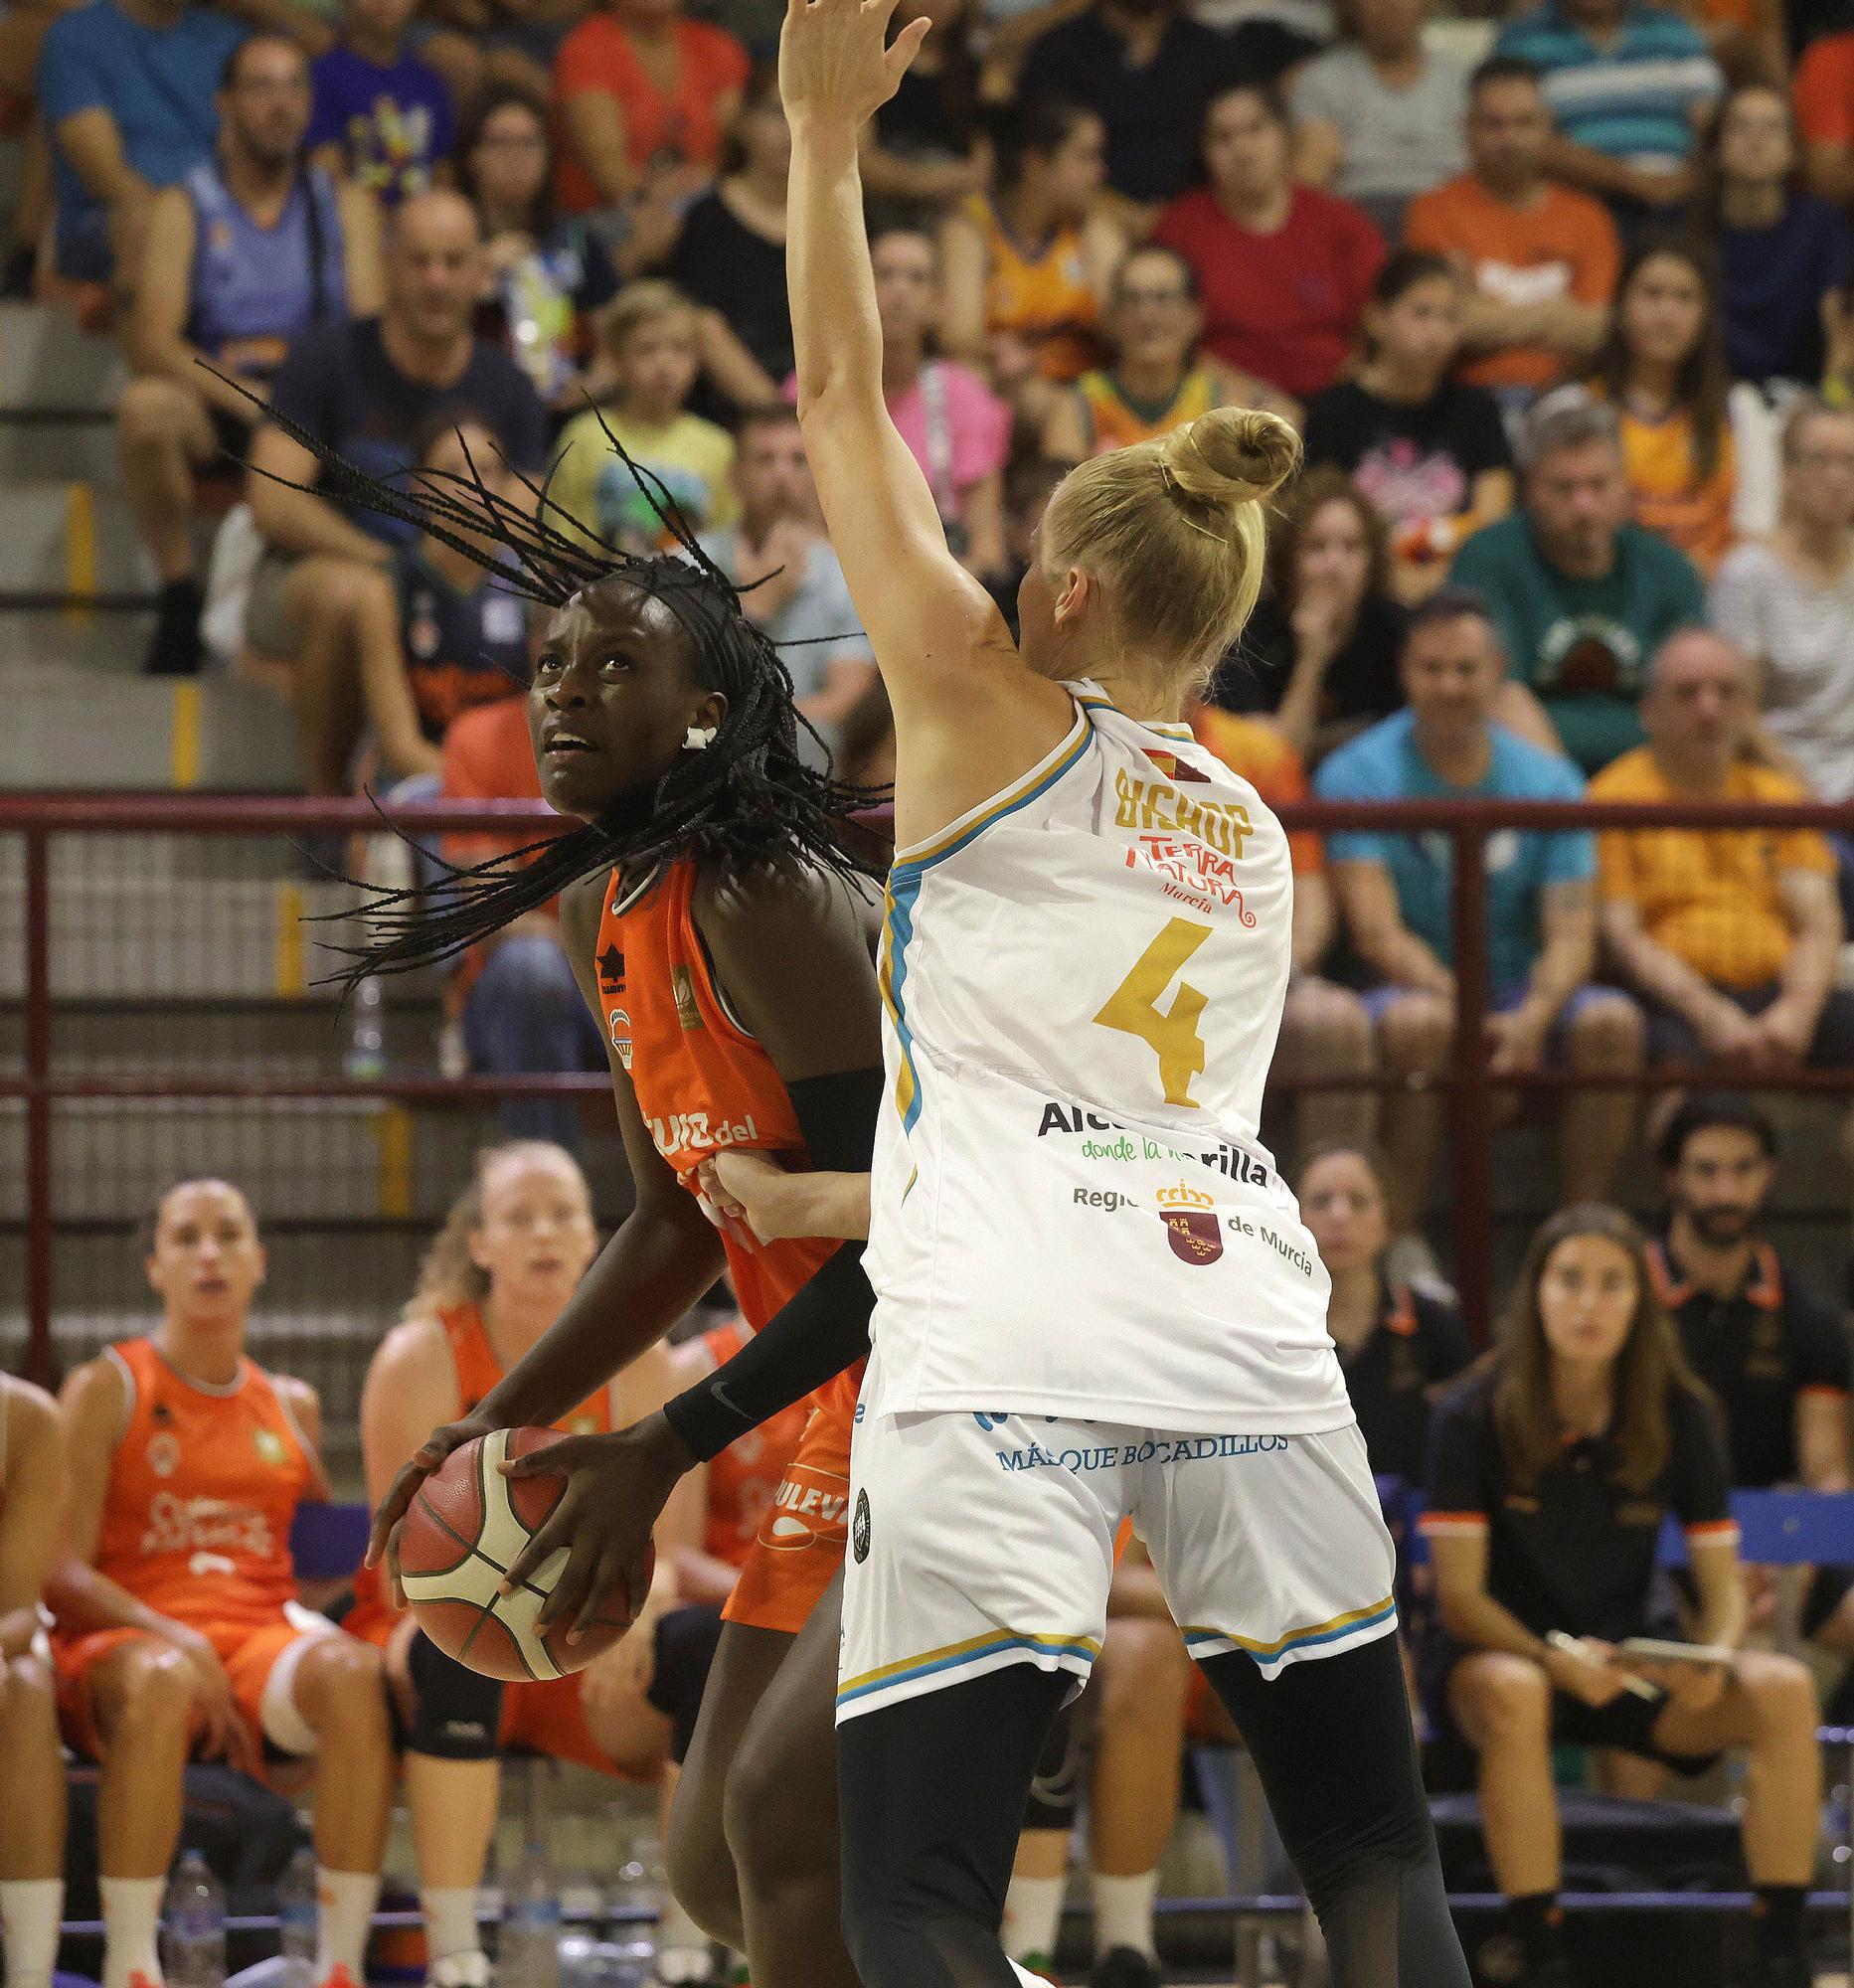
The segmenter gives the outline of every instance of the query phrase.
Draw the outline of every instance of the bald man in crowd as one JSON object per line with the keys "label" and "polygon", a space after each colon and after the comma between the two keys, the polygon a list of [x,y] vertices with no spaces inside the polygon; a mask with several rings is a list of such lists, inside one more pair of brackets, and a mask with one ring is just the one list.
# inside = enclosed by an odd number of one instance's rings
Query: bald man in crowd
{"label": "bald man in crowd", "polygon": [[[1648,1014],[1649,1063],[1726,1062],[1752,1072],[1804,1064],[1842,1068],[1854,1062],[1854,993],[1833,985],[1842,928],[1830,845],[1814,829],[1658,829],[1603,832],[1599,839],[1599,891],[1602,930],[1623,977]],[[1588,798],[1601,802],[1798,802],[1810,798],[1801,782],[1759,757],[1756,675],[1752,661],[1721,636],[1696,626],[1671,634],[1653,655],[1640,711],[1647,741],[1591,779]]]}
{"label": "bald man in crowd", "polygon": [[252,440],[249,502],[267,549],[253,583],[245,630],[246,647],[262,657],[288,661],[309,790],[332,794],[348,791],[349,762],[360,729],[361,704],[355,628],[359,580],[391,564],[395,548],[412,536],[406,526],[370,513],[351,514],[313,492],[321,469],[315,453],[279,425],[286,418],[372,474],[402,479],[439,430],[469,418],[487,427],[514,468],[539,476],[546,452],[546,414],[531,383],[502,350],[477,340],[471,325],[483,277],[483,248],[474,211],[460,195],[434,189],[400,206],[387,239],[384,308],[380,315],[313,328],[295,342],[274,382],[270,412]]}

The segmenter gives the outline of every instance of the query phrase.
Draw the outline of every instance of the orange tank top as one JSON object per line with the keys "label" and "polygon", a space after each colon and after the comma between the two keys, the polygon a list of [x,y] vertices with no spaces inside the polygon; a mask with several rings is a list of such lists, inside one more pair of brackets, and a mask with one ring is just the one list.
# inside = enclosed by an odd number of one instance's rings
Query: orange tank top
{"label": "orange tank top", "polygon": [[961,207],[983,237],[987,257],[984,306],[987,330],[1016,333],[1034,347],[1039,371],[1047,378],[1071,382],[1099,361],[1102,348],[1095,331],[1101,307],[1087,259],[1082,229],[1072,223],[1057,229],[1032,252],[1016,241],[987,197],[972,194]]}
{"label": "orange tank top", "polygon": [[[626,892],[613,872],[600,921],[595,963],[603,1028],[632,1083],[638,1105],[656,1149],[692,1193],[699,1163],[734,1146],[792,1155],[804,1164],[803,1141],[788,1093],[764,1049],[728,1014],[693,913],[696,862],[686,856],[670,864],[654,881]],[[730,1276],[742,1313],[758,1331],[805,1284],[839,1244],[832,1240],[788,1240],[751,1247],[724,1234]]]}
{"label": "orange tank top", "polygon": [[[448,1345],[458,1385],[457,1415],[471,1411],[504,1377],[477,1304],[466,1303],[438,1311],[437,1320]],[[353,1579],[354,1602],[342,1625],[365,1640],[380,1641],[397,1617],[386,1596],[384,1568],[361,1568]],[[552,1426],[567,1434],[604,1433],[612,1427],[609,1388],[603,1388]]]}
{"label": "orange tank top", "polygon": [[[795,1453],[810,1414],[806,1404],[790,1406],[717,1454],[708,1463],[704,1550],[708,1555],[738,1569],[743,1566],[759,1533],[786,1468]],[[703,1338],[717,1368],[752,1340],[752,1330],[738,1321],[710,1330]]]}
{"label": "orange tank top", "polygon": [[295,1511],[302,1500],[327,1495],[321,1467],[272,1378],[247,1357],[235,1382],[217,1389],[181,1378],[146,1337],[114,1344],[106,1353],[123,1375],[129,1403],[125,1424],[113,1452],[95,1563],[96,1569],[156,1611],[197,1628],[262,1623],[276,1617],[297,1591],[288,1538]]}
{"label": "orange tank top", "polygon": [[1211,410],[1216,401],[1216,385],[1206,367],[1187,370],[1171,400],[1158,408],[1130,400],[1111,370],[1086,372],[1076,384],[1089,424],[1091,453],[1096,455],[1147,440],[1159,438]]}

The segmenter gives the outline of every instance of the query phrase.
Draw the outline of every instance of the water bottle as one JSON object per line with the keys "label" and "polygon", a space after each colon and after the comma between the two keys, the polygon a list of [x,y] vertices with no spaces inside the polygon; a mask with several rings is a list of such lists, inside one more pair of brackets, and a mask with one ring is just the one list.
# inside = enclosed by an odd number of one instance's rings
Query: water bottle
{"label": "water bottle", "polygon": [[653,1839],[639,1839],[633,1844],[632,1855],[615,1875],[608,1898],[607,1914],[610,1921],[611,1964],[602,1988],[649,1988],[656,1978],[657,1948],[657,1920],[661,1903],[660,1855]]}
{"label": "water bottle", "polygon": [[182,1854],[166,1893],[162,1938],[162,1966],[169,1988],[224,1988],[226,1977],[226,1895],[199,1849],[191,1847]]}
{"label": "water bottle", "polygon": [[599,1988],[603,1975],[603,1946],[597,1933],[601,1903],[599,1889],[589,1874],[576,1871],[563,1878],[560,1887],[562,1929],[558,1945],[560,1988]]}
{"label": "water bottle", "polygon": [[385,992],[379,976],[370,975],[359,982],[351,996],[350,1040],[343,1061],[345,1075],[357,1080],[374,1080],[385,1075],[387,1066],[385,1035]]}
{"label": "water bottle", "polygon": [[319,1887],[315,1853],[306,1846],[296,1852],[276,1885],[276,1901],[279,1923],[279,1952],[284,1965],[280,1988],[312,1988],[319,1937]]}
{"label": "water bottle", "polygon": [[531,1841],[506,1888],[496,1975],[501,1988],[560,1988],[561,1909],[545,1843]]}

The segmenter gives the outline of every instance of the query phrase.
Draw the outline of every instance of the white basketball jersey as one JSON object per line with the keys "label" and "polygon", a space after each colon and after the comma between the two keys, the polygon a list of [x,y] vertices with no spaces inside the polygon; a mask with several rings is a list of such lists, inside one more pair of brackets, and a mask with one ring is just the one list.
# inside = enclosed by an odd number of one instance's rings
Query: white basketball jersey
{"label": "white basketball jersey", "polygon": [[1215,1433],[1330,1430],[1353,1419],[1325,1322],[1330,1281],[1259,1132],[1260,1109],[1288,978],[1292,889],[1285,833],[1258,795],[1179,727],[1140,725],[1084,682],[1071,735],[1020,781],[894,861],[882,968],[889,1100],[877,1136],[869,1268],[878,1297],[865,1413],[959,1410],[1042,1413]]}

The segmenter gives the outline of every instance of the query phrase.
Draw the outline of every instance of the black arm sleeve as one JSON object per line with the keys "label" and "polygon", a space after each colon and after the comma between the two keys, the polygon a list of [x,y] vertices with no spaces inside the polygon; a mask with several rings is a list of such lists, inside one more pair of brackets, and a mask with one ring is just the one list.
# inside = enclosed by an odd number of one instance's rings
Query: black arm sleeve
{"label": "black arm sleeve", "polygon": [[[800,1400],[867,1354],[874,1295],[863,1266],[864,1243],[847,1241],[738,1355],[666,1405],[663,1412],[678,1437],[698,1460],[705,1461],[778,1411]],[[875,1121],[883,1086],[883,1073],[877,1068],[793,1081],[789,1092],[812,1164],[820,1171],[868,1172],[872,1164]]]}

